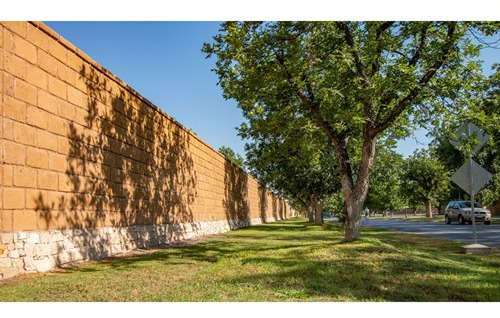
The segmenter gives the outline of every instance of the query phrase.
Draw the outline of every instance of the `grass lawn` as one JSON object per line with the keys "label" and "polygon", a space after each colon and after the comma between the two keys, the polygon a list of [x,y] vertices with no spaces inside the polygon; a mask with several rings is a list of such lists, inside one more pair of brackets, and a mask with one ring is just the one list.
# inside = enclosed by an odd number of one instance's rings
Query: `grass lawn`
{"label": "grass lawn", "polygon": [[461,244],[437,239],[376,229],[363,229],[363,238],[353,243],[343,243],[341,227],[335,223],[328,223],[321,227],[309,224],[302,217],[285,221],[246,228],[213,237],[191,245],[161,249],[147,254],[114,259],[54,273],[30,275],[0,282],[0,301],[491,301],[500,302],[500,251],[496,249],[489,255],[467,255],[459,253]]}

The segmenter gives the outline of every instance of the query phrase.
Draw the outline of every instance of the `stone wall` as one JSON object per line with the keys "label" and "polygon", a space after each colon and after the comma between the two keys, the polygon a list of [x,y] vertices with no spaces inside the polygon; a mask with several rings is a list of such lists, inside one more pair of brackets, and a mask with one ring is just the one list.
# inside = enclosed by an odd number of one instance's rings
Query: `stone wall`
{"label": "stone wall", "polygon": [[25,272],[44,271],[68,262],[86,259],[97,259],[136,248],[153,246],[200,235],[217,233],[252,224],[285,218],[291,210],[286,202],[259,186],[256,181],[203,141],[45,25],[37,22],[0,22],[0,88],[1,94],[0,115],[0,148],[1,152],[0,193],[0,279]]}

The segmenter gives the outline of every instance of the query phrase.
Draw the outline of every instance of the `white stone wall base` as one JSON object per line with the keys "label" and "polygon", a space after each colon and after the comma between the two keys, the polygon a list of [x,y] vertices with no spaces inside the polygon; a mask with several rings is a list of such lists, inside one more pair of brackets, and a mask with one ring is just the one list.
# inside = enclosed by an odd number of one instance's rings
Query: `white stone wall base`
{"label": "white stone wall base", "polygon": [[[25,231],[5,233],[0,233],[0,246],[4,247],[0,257],[0,279],[9,278],[24,273],[45,272],[65,264],[86,260],[98,260],[114,255],[128,252],[140,248],[147,248],[169,244],[197,237],[221,233],[240,228],[262,223],[261,218],[256,219],[184,223],[122,227],[118,228],[112,227],[42,231]],[[274,218],[266,221],[273,222]]]}

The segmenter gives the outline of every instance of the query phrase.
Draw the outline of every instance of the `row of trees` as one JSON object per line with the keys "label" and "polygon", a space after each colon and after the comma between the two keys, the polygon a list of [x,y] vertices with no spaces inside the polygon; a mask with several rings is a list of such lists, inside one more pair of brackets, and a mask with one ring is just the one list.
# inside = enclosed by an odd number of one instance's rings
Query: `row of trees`
{"label": "row of trees", "polygon": [[[410,208],[414,210],[425,208],[427,217],[432,217],[434,208],[441,210],[448,201],[468,198],[465,192],[452,183],[450,178],[451,172],[459,168],[465,160],[464,155],[446,140],[434,139],[429,148],[418,150],[411,156],[405,159],[394,150],[394,144],[387,141],[379,145],[372,172],[370,186],[365,204],[372,212],[390,212]],[[339,216],[343,222],[346,218],[346,208],[340,188],[334,155],[326,149],[317,153],[310,143],[303,143],[300,139],[305,137],[305,132],[297,132],[295,143],[279,142],[274,144],[274,148],[265,148],[260,145],[247,146],[247,152],[249,159],[245,162],[242,157],[229,148],[224,146],[219,149],[231,161],[244,169],[251,166],[251,173],[261,181],[274,189],[282,195],[293,200],[292,204],[298,209],[306,211],[311,222],[323,224],[322,210]],[[480,153],[477,159],[489,170],[496,174],[494,182],[490,183],[476,195],[480,202],[490,205],[497,201],[499,192],[497,147],[490,141]]]}
{"label": "row of trees", "polygon": [[[234,99],[248,121],[239,127],[239,134],[248,141],[246,150],[250,169],[261,181],[286,197],[293,203],[319,211],[321,202],[336,195],[338,201],[343,201],[347,212],[345,220],[345,241],[355,240],[360,234],[360,221],[369,193],[370,176],[375,168],[376,148],[383,157],[382,147],[408,135],[416,127],[426,127],[430,130],[443,127],[439,134],[446,135],[454,122],[465,113],[473,114],[485,83],[478,58],[481,46],[473,43],[472,38],[479,34],[492,35],[499,31],[499,23],[447,22],[381,22],[225,22],[212,43],[204,43],[203,52],[217,57],[215,70],[225,98]],[[339,187],[342,193],[341,197],[337,196]]]}

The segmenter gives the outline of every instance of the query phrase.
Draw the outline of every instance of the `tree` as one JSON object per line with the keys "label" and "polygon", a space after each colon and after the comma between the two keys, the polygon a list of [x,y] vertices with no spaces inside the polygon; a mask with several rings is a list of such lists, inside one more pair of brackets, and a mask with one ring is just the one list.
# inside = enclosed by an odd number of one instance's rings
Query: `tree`
{"label": "tree", "polygon": [[365,204],[372,211],[393,211],[404,207],[405,200],[401,196],[401,185],[404,173],[404,158],[393,150],[394,145],[386,141],[385,143],[380,143],[376,154],[372,171],[369,190]]}
{"label": "tree", "polygon": [[[481,166],[493,174],[492,180],[483,187],[476,195],[476,199],[484,205],[494,205],[498,200],[498,193],[500,193],[500,158],[498,155],[500,152],[500,146],[497,141],[500,137],[500,131],[497,126],[500,119],[500,64],[493,65],[494,72],[483,84],[481,88],[483,92],[477,106],[472,109],[464,109],[461,113],[462,120],[453,123],[438,125],[432,132],[434,138],[430,146],[432,152],[444,165],[449,171],[454,172],[468,160],[467,149],[460,150],[450,144],[450,139],[453,138],[453,133],[463,122],[472,122],[489,134],[489,140],[473,157]],[[444,201],[455,200],[466,195],[464,191],[452,183],[449,194]]]}
{"label": "tree", "polygon": [[222,154],[229,160],[236,165],[244,170],[245,170],[245,162],[243,157],[239,154],[234,152],[235,151],[231,148],[226,146],[221,146],[218,151]]}
{"label": "tree", "polygon": [[331,214],[332,214],[338,218],[338,220],[341,224],[345,224],[345,223],[347,216],[346,208],[344,199],[342,193],[341,189],[340,189],[334,193],[326,198],[324,202],[324,206],[325,210]]}
{"label": "tree", "polygon": [[[322,212],[323,200],[331,194],[339,189],[338,176],[338,169],[332,149],[325,146],[324,136],[318,133],[318,129],[309,123],[307,118],[289,118],[285,121],[277,122],[274,126],[268,123],[259,132],[259,138],[252,139],[246,145],[246,149],[250,171],[259,181],[294,203],[298,203],[298,209],[304,209],[308,212],[309,220],[319,224],[323,224]],[[258,122],[260,118],[253,118],[254,125],[263,124]],[[248,137],[247,132],[241,131],[242,136]]]}
{"label": "tree", "polygon": [[497,142],[500,138],[500,130],[497,125],[500,121],[500,64],[496,64],[492,67],[495,71],[488,79],[485,86],[486,90],[485,96],[480,104],[479,111],[471,112],[471,121],[474,121],[489,134],[489,139],[485,146],[479,151],[475,158],[483,167],[493,174],[492,180],[483,188],[479,192],[477,198],[483,205],[494,205],[499,199],[498,195],[500,192],[500,144]]}
{"label": "tree", "polygon": [[450,183],[450,177],[449,173],[441,162],[437,159],[429,156],[429,150],[421,150],[415,152],[413,156],[409,157],[406,161],[406,166],[403,185],[405,195],[412,201],[425,203],[427,217],[432,217],[432,204],[437,202],[439,197],[447,194]]}
{"label": "tree", "polygon": [[204,53],[218,56],[215,69],[225,97],[235,99],[250,123],[245,129],[258,133],[262,126],[253,125],[252,118],[260,116],[270,121],[292,114],[309,118],[322,132],[335,153],[339,167],[341,184],[347,210],[345,226],[345,241],[355,240],[360,234],[360,221],[367,193],[377,140],[380,136],[401,137],[411,129],[411,123],[425,123],[424,117],[430,117],[441,108],[457,106],[452,103],[436,103],[435,101],[455,99],[462,93],[460,87],[481,77],[479,63],[474,60],[480,51],[465,34],[474,26],[490,35],[498,30],[497,26],[454,22],[227,22],[222,24],[221,33],[215,36],[212,44],[204,43]]}
{"label": "tree", "polygon": [[[466,160],[464,156],[456,147],[451,144],[449,139],[436,138],[432,140],[429,146],[429,150],[432,157],[436,158],[446,169],[451,174],[457,170]],[[448,192],[443,194],[439,199],[437,203],[439,209],[450,201],[454,200],[463,199],[464,191],[451,181]]]}

